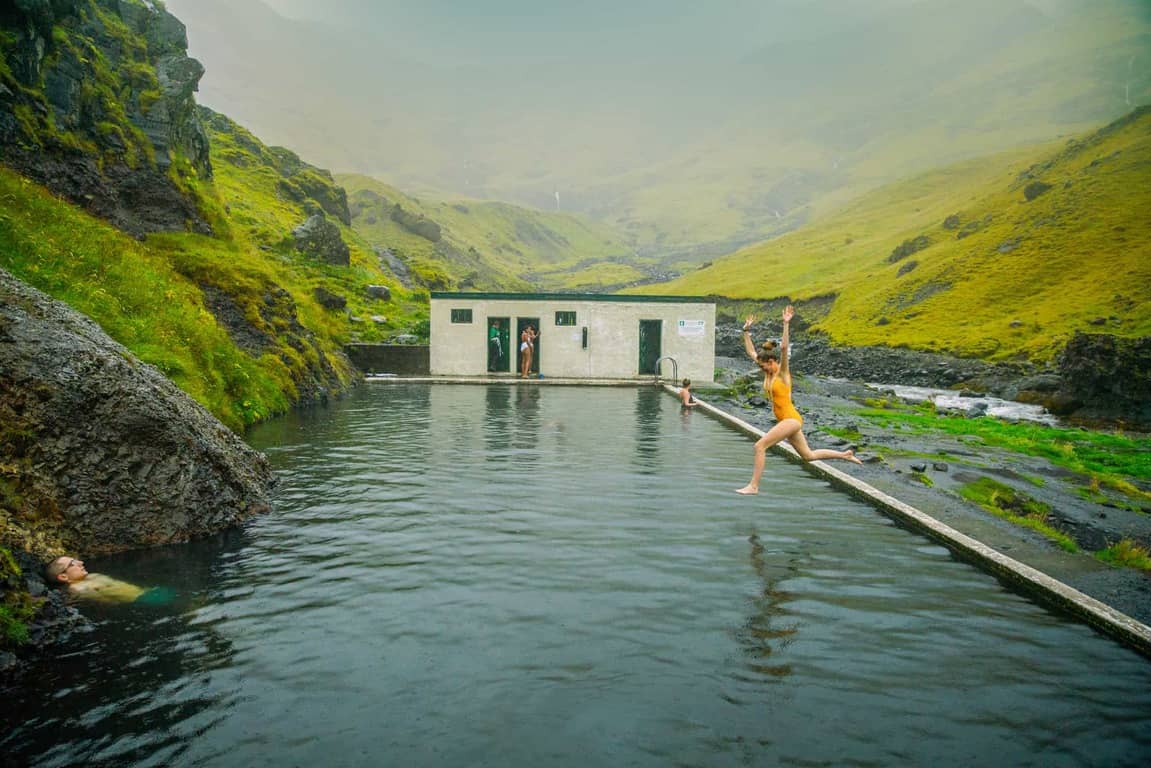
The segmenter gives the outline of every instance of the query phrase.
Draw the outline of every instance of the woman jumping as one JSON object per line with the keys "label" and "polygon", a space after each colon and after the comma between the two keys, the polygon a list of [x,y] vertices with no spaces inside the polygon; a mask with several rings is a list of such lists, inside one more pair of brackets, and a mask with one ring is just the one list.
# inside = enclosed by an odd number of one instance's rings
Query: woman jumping
{"label": "woman jumping", "polygon": [[792,382],[788,362],[789,340],[789,323],[794,315],[793,307],[789,305],[783,310],[783,333],[780,345],[770,340],[760,346],[758,353],[750,337],[750,329],[755,317],[749,315],[743,326],[743,340],[746,352],[765,374],[763,390],[770,398],[777,423],[755,443],[755,459],[753,475],[750,483],[735,492],[746,495],[756,494],[764,468],[767,449],[787,439],[804,461],[831,459],[842,459],[858,464],[862,463],[851,450],[841,451],[827,449],[811,450],[802,431],[802,417],[791,401]]}

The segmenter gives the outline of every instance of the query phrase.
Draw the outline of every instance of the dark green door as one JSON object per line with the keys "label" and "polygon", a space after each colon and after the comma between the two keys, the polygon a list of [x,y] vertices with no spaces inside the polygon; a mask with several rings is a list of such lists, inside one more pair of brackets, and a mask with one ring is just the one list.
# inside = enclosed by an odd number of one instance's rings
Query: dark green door
{"label": "dark green door", "polygon": [[639,320],[639,374],[655,374],[657,363],[661,355],[662,320]]}
{"label": "dark green door", "polygon": [[488,328],[486,340],[487,348],[488,372],[506,373],[510,371],[512,361],[515,357],[515,348],[511,346],[511,328],[510,317],[493,317],[488,319]]}

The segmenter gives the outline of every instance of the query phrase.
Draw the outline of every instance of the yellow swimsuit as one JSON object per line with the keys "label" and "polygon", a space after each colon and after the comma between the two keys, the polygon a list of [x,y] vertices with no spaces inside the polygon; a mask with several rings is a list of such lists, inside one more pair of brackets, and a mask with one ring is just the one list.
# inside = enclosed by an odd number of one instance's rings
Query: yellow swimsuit
{"label": "yellow swimsuit", "polygon": [[773,381],[769,392],[766,379],[764,383],[765,393],[771,396],[773,412],[778,422],[787,418],[795,419],[802,424],[803,419],[791,401],[791,387],[783,380],[782,376],[776,376]]}

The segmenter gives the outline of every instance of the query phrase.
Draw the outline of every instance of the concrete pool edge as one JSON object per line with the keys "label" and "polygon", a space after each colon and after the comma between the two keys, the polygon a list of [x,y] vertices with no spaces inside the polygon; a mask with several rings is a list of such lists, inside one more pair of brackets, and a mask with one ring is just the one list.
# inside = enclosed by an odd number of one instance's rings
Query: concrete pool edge
{"label": "concrete pool edge", "polygon": [[[962,558],[1044,602],[1083,621],[1098,631],[1116,639],[1151,659],[1151,628],[1123,613],[1030,566],[1005,555],[866,483],[822,462],[804,462],[789,445],[780,444],[773,447],[775,452],[802,466],[810,473],[827,480],[835,487],[872,506],[897,522],[940,543]],[[763,431],[701,400],[698,407],[715,418],[757,439],[763,436]],[[664,384],[664,390],[678,397],[678,388]]]}

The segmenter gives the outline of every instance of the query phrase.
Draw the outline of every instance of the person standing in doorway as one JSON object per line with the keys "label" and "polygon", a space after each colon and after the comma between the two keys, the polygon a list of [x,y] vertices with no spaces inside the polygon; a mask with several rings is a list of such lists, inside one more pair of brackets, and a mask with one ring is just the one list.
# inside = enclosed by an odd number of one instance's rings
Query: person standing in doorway
{"label": "person standing in doorway", "polygon": [[781,341],[778,345],[772,340],[763,343],[757,350],[750,336],[750,330],[755,318],[751,315],[745,321],[742,332],[746,352],[764,373],[763,391],[771,400],[773,413],[778,422],[756,442],[753,475],[749,484],[737,490],[739,494],[750,495],[758,493],[759,484],[764,468],[767,449],[784,440],[789,441],[804,461],[839,459],[862,464],[851,450],[839,451],[828,449],[811,450],[802,431],[803,419],[791,401],[792,380],[788,362],[789,342],[789,324],[794,315],[793,307],[789,305],[783,311],[783,332]]}
{"label": "person standing in doorway", "polygon": [[502,356],[502,344],[500,338],[500,324],[498,320],[493,320],[490,327],[489,336],[488,369],[489,372],[498,372],[500,359]]}
{"label": "person standing in doorway", "polygon": [[521,345],[520,349],[521,357],[521,367],[520,378],[530,378],[532,365],[534,354],[534,344],[539,335],[530,324],[526,326],[521,334]]}

